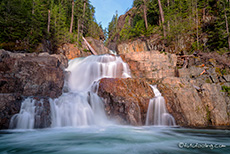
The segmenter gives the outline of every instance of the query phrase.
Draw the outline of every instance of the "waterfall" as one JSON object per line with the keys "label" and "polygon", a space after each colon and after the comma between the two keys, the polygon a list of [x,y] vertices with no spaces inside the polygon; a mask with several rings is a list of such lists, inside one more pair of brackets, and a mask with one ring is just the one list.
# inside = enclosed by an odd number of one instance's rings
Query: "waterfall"
{"label": "waterfall", "polygon": [[[59,98],[55,99],[49,99],[50,108],[51,116],[51,127],[63,127],[68,126],[72,127],[94,125],[105,125],[109,123],[106,116],[104,109],[104,105],[101,99],[97,94],[98,85],[98,81],[102,78],[125,78],[130,77],[130,71],[127,64],[122,61],[121,57],[110,55],[102,55],[98,56],[89,56],[85,58],[77,58],[73,60],[69,61],[69,67],[65,70],[70,72],[68,79],[66,79],[64,88],[65,92]],[[39,111],[39,106],[42,110],[42,105],[37,105],[36,100],[29,98],[22,102],[20,113],[14,116],[11,120],[11,128],[28,129],[36,128],[40,128],[39,121],[40,112]]]}
{"label": "waterfall", "polygon": [[[49,109],[47,106],[45,108],[44,105],[45,104],[43,99],[39,100],[34,99],[31,97],[29,97],[22,102],[21,108],[19,113],[14,115],[11,119],[9,128],[26,129],[40,128],[44,128],[48,126],[49,124],[49,117],[47,113]],[[46,116],[45,118],[42,116]]]}
{"label": "waterfall", "polygon": [[164,97],[162,97],[160,92],[159,91],[156,86],[154,86],[150,85],[155,95],[155,97],[151,99],[150,99],[147,113],[146,120],[146,125],[163,125],[172,126],[176,125],[175,120],[172,115],[168,113],[166,108],[165,103]]}

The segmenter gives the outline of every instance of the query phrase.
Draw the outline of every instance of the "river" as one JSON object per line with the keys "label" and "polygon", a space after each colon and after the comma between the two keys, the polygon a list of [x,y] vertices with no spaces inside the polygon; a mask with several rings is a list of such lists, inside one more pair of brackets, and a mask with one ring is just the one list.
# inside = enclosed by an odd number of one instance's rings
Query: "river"
{"label": "river", "polygon": [[[139,127],[115,125],[110,125],[108,126],[101,126],[79,127],[75,128],[71,127],[55,128],[42,129],[6,130],[0,131],[0,153],[11,154],[47,154],[87,154],[91,153],[96,154],[115,154],[120,153],[137,154],[155,154],[173,153],[171,154],[182,153],[201,154],[207,153],[212,154],[229,153],[230,149],[230,130],[213,130],[189,129],[174,127],[159,127],[147,126]],[[193,145],[187,145],[191,143]]]}

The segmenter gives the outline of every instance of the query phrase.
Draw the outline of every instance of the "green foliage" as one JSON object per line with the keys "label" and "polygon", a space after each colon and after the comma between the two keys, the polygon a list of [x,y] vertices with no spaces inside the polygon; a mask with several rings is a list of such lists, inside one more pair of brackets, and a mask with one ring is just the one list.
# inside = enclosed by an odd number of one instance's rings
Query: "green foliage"
{"label": "green foliage", "polygon": [[114,14],[111,21],[108,26],[108,31],[107,32],[108,38],[106,44],[107,44],[109,40],[113,40],[115,36],[118,32],[117,26],[118,18],[118,13],[116,12],[115,16]]}
{"label": "green foliage", "polygon": [[[147,18],[149,29],[148,27],[147,31],[144,23],[143,0],[133,0],[133,8],[126,15],[129,21],[128,22],[126,18],[125,24],[121,30],[113,32],[108,37],[109,40],[113,40],[113,37],[119,35],[120,40],[123,41],[144,36],[150,36],[153,34],[161,34],[165,46],[173,48],[177,53],[184,51],[188,53],[192,53],[197,50],[203,51],[205,52],[216,51],[221,54],[229,52],[228,41],[229,34],[226,27],[228,24],[228,30],[230,27],[230,6],[228,1],[221,0],[217,1],[213,0],[177,0],[171,1],[165,0],[161,0],[161,2],[164,14],[164,23],[161,23],[160,13],[159,11],[158,0],[146,0],[147,12]],[[165,27],[166,37],[163,37],[163,27]],[[111,20],[109,27],[113,25]]]}
{"label": "green foliage", "polygon": [[230,95],[230,87],[223,85],[222,88],[222,92],[226,92],[229,97]]}
{"label": "green foliage", "polygon": [[[71,20],[72,10],[72,0],[6,0],[1,0],[0,5],[0,25],[1,29],[0,34],[0,46],[3,48],[9,47],[8,50],[16,50],[19,48],[14,48],[15,44],[19,44],[24,46],[19,50],[27,50],[34,51],[39,43],[44,42],[50,42],[50,49],[53,50],[57,49],[57,47],[63,43],[70,42],[72,43],[77,41],[77,32],[78,26],[81,26],[82,31],[84,36],[92,36],[99,39],[99,38],[103,37],[103,32],[101,27],[96,21],[94,17],[95,10],[93,6],[91,5],[89,0],[86,0],[86,4],[84,16],[83,14],[84,0],[74,0],[74,17],[73,32],[71,33],[69,32]],[[48,12],[50,9],[50,28],[49,33],[47,29],[48,23]],[[93,32],[92,29],[96,30],[97,33]]]}

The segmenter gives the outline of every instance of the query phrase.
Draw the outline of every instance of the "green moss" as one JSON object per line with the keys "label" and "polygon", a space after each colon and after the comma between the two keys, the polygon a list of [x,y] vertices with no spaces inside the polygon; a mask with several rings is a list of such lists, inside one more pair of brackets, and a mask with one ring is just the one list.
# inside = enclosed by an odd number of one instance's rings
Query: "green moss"
{"label": "green moss", "polygon": [[196,111],[199,112],[201,111],[199,110],[201,110],[199,106],[198,105]]}
{"label": "green moss", "polygon": [[85,49],[82,51],[86,52],[90,52],[90,50]]}
{"label": "green moss", "polygon": [[179,86],[182,88],[184,88],[184,85],[180,83],[179,82]]}
{"label": "green moss", "polygon": [[215,71],[217,74],[217,75],[221,76],[222,74],[221,69],[217,67],[216,66]]}
{"label": "green moss", "polygon": [[230,87],[224,85],[220,87],[222,87],[222,91],[221,89],[222,92],[226,92],[229,97],[230,95]]}
{"label": "green moss", "polygon": [[211,119],[210,115],[211,113],[208,106],[206,106],[206,115],[207,121],[211,123]]}
{"label": "green moss", "polygon": [[210,79],[208,78],[204,81],[207,83],[211,83]]}

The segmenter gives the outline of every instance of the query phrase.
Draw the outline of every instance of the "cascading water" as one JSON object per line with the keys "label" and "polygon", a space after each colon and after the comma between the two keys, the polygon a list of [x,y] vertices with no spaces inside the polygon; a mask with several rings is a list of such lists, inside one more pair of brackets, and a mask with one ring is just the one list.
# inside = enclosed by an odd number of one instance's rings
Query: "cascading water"
{"label": "cascading water", "polygon": [[154,86],[150,85],[155,95],[156,96],[149,101],[149,105],[146,118],[146,125],[159,125],[174,126],[176,125],[175,120],[172,115],[170,115],[167,111],[165,104],[164,96],[163,98],[160,93],[156,86]]}
{"label": "cascading water", "polygon": [[[102,55],[98,56],[91,56],[84,58],[78,58],[70,61],[67,69],[65,69],[71,73],[67,80],[65,84],[65,88],[68,92],[64,93],[58,98],[53,100],[51,99],[49,100],[50,104],[51,118],[51,127],[63,127],[67,126],[74,127],[78,126],[97,125],[104,125],[109,123],[106,116],[103,103],[100,97],[97,95],[98,83],[97,81],[103,78],[124,78],[131,77],[129,69],[127,64],[122,61],[121,57],[110,55]],[[30,98],[25,100],[22,104],[21,110],[19,114],[15,115],[11,120],[12,128],[16,128],[27,129],[36,128],[35,117],[40,115],[35,111],[35,107],[34,100]]]}
{"label": "cascading water", "polygon": [[98,85],[97,81],[103,78],[123,78],[130,77],[130,72],[127,64],[123,62],[121,58],[116,56],[108,55],[103,55],[99,56],[90,56],[83,59],[76,59],[69,62],[69,66],[66,70],[71,72],[70,76],[67,82],[68,93],[64,93],[60,98],[54,100],[50,100],[52,117],[52,127],[74,126],[91,125],[101,125],[108,124],[107,118],[104,110],[104,106],[101,98],[97,95],[97,91]]}
{"label": "cascading water", "polygon": [[[35,99],[31,98],[26,98],[22,103],[21,108],[19,113],[15,115],[11,118],[10,126],[9,126],[10,128],[25,129],[33,129],[34,127],[38,128],[39,127],[46,127],[48,124],[47,120],[42,118],[41,115],[45,115],[44,114],[45,111],[43,107],[44,105],[43,99],[39,100],[39,101]],[[47,116],[46,118],[48,118]]]}

